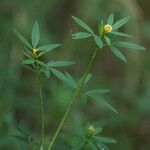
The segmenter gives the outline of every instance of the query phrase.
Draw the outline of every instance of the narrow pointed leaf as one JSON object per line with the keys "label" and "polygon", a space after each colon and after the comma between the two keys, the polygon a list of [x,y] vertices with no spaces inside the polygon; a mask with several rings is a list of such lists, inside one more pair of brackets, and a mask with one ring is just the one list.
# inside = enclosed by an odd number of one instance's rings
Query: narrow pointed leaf
{"label": "narrow pointed leaf", "polygon": [[111,44],[110,48],[115,55],[126,63],[127,63],[127,61],[125,57],[122,52],[117,49],[117,48],[112,45]]}
{"label": "narrow pointed leaf", "polygon": [[113,25],[114,19],[114,15],[112,14],[111,13],[108,19],[108,24]]}
{"label": "narrow pointed leaf", "polygon": [[33,47],[36,48],[39,43],[40,37],[39,29],[38,24],[39,23],[35,22],[33,27],[31,36],[32,42]]}
{"label": "narrow pointed leaf", "polygon": [[17,36],[29,49],[33,49],[33,48],[29,42],[18,32],[14,29],[13,30]]}
{"label": "narrow pointed leaf", "polygon": [[129,21],[130,17],[126,17],[122,19],[121,19],[114,24],[112,28],[114,29],[112,30],[115,30],[119,28],[125,24]]}
{"label": "narrow pointed leaf", "polygon": [[119,32],[116,32],[114,31],[110,33],[110,34],[121,37],[133,37],[131,35]]}
{"label": "narrow pointed leaf", "polygon": [[107,44],[110,45],[111,45],[111,40],[106,36],[104,36],[105,39]]}
{"label": "narrow pointed leaf", "polygon": [[94,95],[90,95],[90,97],[91,97],[95,100],[97,100],[103,105],[112,111],[116,113],[118,113],[116,109],[110,104],[105,100],[102,98]]}
{"label": "narrow pointed leaf", "polygon": [[100,24],[98,24],[98,31],[100,36],[102,37],[104,32],[104,25],[102,20]]}
{"label": "narrow pointed leaf", "polygon": [[24,65],[32,64],[36,61],[35,60],[27,59],[25,60],[23,60],[22,63]]}
{"label": "narrow pointed leaf", "polygon": [[68,85],[73,88],[75,88],[74,84],[71,83],[73,82],[69,80],[66,76],[67,75],[65,75],[59,71],[53,68],[50,68],[50,69],[54,75],[60,79],[61,80]]}
{"label": "narrow pointed leaf", "polygon": [[50,63],[49,61],[47,65],[50,67],[62,67],[69,66],[75,64],[75,62],[67,61],[57,61],[53,62],[55,61],[50,61]]}
{"label": "narrow pointed leaf", "polygon": [[83,32],[79,32],[72,34],[72,38],[75,39],[82,39],[87,38],[93,35],[89,34],[91,33]]}
{"label": "narrow pointed leaf", "polygon": [[145,48],[137,44],[135,44],[127,42],[116,42],[112,44],[120,47],[122,47],[132,49],[141,50],[145,50]]}
{"label": "narrow pointed leaf", "polygon": [[97,135],[96,140],[97,140],[103,143],[117,143],[115,142],[117,141],[112,138],[104,137],[100,136],[99,138]]}
{"label": "narrow pointed leaf", "polygon": [[86,92],[85,94],[88,95],[96,95],[108,93],[111,91],[107,89],[94,89],[96,90],[91,90]]}
{"label": "narrow pointed leaf", "polygon": [[103,43],[101,39],[99,39],[101,38],[96,35],[94,35],[94,40],[97,45],[99,48],[103,48]]}
{"label": "narrow pointed leaf", "polygon": [[91,28],[81,20],[74,16],[72,16],[73,20],[80,26],[89,32],[93,34],[93,32]]}
{"label": "narrow pointed leaf", "polygon": [[53,44],[49,45],[45,45],[37,48],[37,50],[42,51],[49,51],[60,46],[60,44]]}

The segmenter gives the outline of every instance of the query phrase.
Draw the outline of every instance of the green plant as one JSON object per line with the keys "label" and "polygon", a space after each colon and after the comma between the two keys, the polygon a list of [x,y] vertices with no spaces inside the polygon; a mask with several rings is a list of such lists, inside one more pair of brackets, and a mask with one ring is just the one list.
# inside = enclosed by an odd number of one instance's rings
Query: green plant
{"label": "green plant", "polygon": [[[145,50],[145,48],[139,45],[127,42],[124,42],[116,40],[117,37],[132,37],[129,35],[124,33],[118,32],[118,29],[128,22],[129,17],[124,18],[114,23],[114,17],[111,13],[106,24],[102,21],[98,25],[98,35],[94,33],[94,31],[86,24],[82,21],[76,17],[72,16],[73,20],[82,28],[86,31],[82,32],[78,32],[71,35],[73,39],[82,39],[92,37],[97,47],[94,50],[88,65],[85,71],[78,81],[76,82],[71,75],[67,72],[63,73],[56,68],[61,67],[69,66],[75,63],[71,61],[55,61],[53,60],[46,63],[41,60],[41,57],[46,53],[60,46],[60,44],[55,44],[40,46],[38,46],[40,38],[40,35],[37,22],[36,21],[33,27],[31,37],[32,41],[32,45],[19,33],[15,29],[14,31],[20,40],[23,42],[27,49],[23,51],[27,59],[23,60],[22,64],[27,66],[28,68],[36,73],[37,80],[39,92],[41,109],[41,141],[39,146],[41,150],[45,149],[44,144],[44,113],[43,100],[42,89],[41,74],[43,74],[49,78],[52,73],[58,78],[71,87],[73,91],[72,98],[61,121],[48,146],[48,150],[51,150],[56,140],[56,139],[62,128],[66,119],[70,113],[71,110],[75,103],[80,99],[88,100],[88,98],[92,98],[94,100],[98,100],[101,104],[105,106],[117,114],[117,110],[103,98],[103,95],[108,93],[111,90],[104,89],[98,88],[100,89],[85,90],[85,84],[92,78],[91,72],[93,65],[95,59],[98,53],[105,47],[109,47],[112,52],[119,58],[125,62],[128,62],[123,54],[118,48],[129,48],[139,50]],[[115,140],[104,137],[98,135],[102,129],[97,127],[96,129],[92,126],[90,126],[83,135],[80,145],[77,145],[72,148],[77,149],[85,148],[88,144],[92,150],[100,149],[103,150],[108,148],[104,143],[115,143]]]}

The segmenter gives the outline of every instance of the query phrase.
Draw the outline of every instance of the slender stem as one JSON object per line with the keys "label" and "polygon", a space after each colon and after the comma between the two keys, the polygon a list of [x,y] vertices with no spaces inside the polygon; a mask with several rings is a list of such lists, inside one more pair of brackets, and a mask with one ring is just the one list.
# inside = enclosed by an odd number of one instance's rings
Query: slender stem
{"label": "slender stem", "polygon": [[39,71],[39,67],[37,64],[37,69],[36,73],[38,86],[40,99],[40,103],[41,115],[41,145],[40,150],[43,150],[44,148],[44,105],[42,92],[42,88],[41,77]]}
{"label": "slender stem", "polygon": [[60,131],[61,130],[66,119],[69,114],[74,103],[79,96],[82,88],[84,84],[84,82],[91,69],[97,53],[98,52],[98,48],[97,47],[94,51],[94,53],[92,55],[91,59],[87,68],[85,72],[82,80],[80,85],[79,86],[77,90],[75,90],[73,94],[71,103],[69,104],[67,109],[57,129],[49,145],[48,150],[51,150],[54,143]]}

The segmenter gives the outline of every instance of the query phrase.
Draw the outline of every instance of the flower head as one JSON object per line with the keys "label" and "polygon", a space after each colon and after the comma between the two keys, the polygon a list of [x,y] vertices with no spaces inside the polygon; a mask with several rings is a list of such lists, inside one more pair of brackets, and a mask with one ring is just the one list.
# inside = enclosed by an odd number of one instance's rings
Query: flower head
{"label": "flower head", "polygon": [[87,128],[88,133],[90,133],[90,134],[94,132],[95,130],[95,129],[92,125]]}
{"label": "flower head", "polygon": [[105,34],[106,33],[110,33],[112,30],[112,26],[110,24],[106,24],[104,27]]}
{"label": "flower head", "polygon": [[37,49],[31,49],[33,50],[29,51],[30,55],[36,56],[38,51]]}

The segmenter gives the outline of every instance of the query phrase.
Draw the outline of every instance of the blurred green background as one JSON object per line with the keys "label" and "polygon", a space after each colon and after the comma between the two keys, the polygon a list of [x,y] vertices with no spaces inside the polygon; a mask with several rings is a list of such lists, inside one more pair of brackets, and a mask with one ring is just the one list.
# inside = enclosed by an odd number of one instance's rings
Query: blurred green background
{"label": "blurred green background", "polygon": [[[72,141],[74,136],[74,132],[79,132],[81,124],[86,125],[87,122],[95,124],[104,128],[103,135],[113,137],[117,140],[117,144],[109,145],[112,150],[150,150],[150,57],[149,53],[150,27],[150,1],[146,0],[81,0],[21,0],[0,0],[0,88],[0,150],[16,150],[23,149],[23,145],[11,136],[19,133],[16,128],[18,125],[29,131],[36,140],[39,140],[40,122],[38,93],[36,87],[36,79],[33,73],[21,66],[23,48],[22,44],[12,32],[12,28],[16,28],[20,32],[29,39],[33,23],[37,20],[41,31],[41,44],[54,43],[62,43],[61,47],[51,52],[48,56],[44,58],[47,61],[52,59],[63,60],[72,60],[77,62],[77,64],[66,69],[76,78],[79,78],[81,74],[84,70],[89,60],[91,54],[96,45],[91,39],[79,40],[72,40],[70,34],[75,30],[81,30],[73,22],[70,16],[73,15],[79,17],[97,31],[97,23],[102,19],[107,19],[110,13],[115,13],[115,21],[126,16],[132,16],[131,20],[122,30],[130,34],[135,35],[129,41],[136,41],[146,47],[147,51],[139,52],[132,50],[123,50],[129,61],[126,65],[118,59],[107,49],[100,53],[95,63],[93,71],[93,79],[89,84],[90,89],[99,87],[113,90],[109,95],[109,102],[113,104],[119,112],[119,114],[115,114],[104,108],[100,104],[91,101],[85,104],[81,103],[75,106],[65,125],[61,135],[64,139]],[[53,134],[69,102],[70,90],[59,80],[52,76],[49,80],[43,77],[43,86],[45,101],[46,127],[46,141]],[[68,150],[62,147],[58,150]]]}

